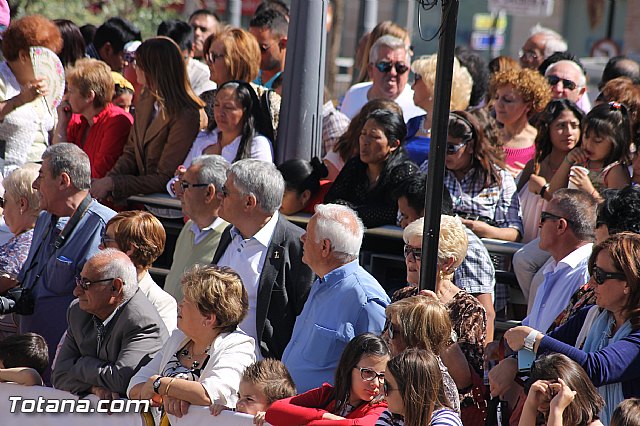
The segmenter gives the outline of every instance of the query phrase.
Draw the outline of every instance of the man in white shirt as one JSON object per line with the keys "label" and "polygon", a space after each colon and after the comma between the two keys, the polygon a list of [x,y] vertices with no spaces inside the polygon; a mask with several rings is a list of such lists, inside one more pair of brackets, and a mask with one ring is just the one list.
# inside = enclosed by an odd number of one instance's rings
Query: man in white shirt
{"label": "man in white shirt", "polygon": [[229,170],[225,184],[222,188],[222,201],[218,215],[232,224],[223,234],[213,260],[213,264],[232,267],[241,277],[249,296],[249,308],[247,316],[240,324],[240,328],[256,340],[256,357],[270,357],[280,359],[291,337],[296,317],[300,314],[308,295],[313,276],[311,269],[302,262],[302,245],[300,238],[304,231],[278,214],[284,191],[284,180],[274,164],[252,159],[244,159],[233,164]]}
{"label": "man in white shirt", "polygon": [[409,75],[410,55],[403,40],[389,35],[381,37],[372,45],[369,56],[368,72],[371,77],[371,82],[358,83],[350,88],[346,93],[340,109],[348,118],[352,119],[368,101],[376,99],[386,99],[395,101],[402,109],[405,122],[414,117],[424,115],[425,111],[415,105],[413,101],[413,91],[407,83]]}

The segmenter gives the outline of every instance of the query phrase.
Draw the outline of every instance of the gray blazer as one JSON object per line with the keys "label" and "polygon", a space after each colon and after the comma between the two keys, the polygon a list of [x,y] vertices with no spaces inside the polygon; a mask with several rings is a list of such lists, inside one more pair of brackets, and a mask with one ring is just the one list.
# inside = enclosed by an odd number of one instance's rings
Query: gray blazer
{"label": "gray blazer", "polygon": [[121,306],[107,325],[106,337],[98,350],[97,343],[97,332],[92,315],[80,309],[77,299],[72,302],[67,312],[68,328],[53,368],[52,383],[55,388],[78,394],[88,393],[92,386],[101,386],[124,396],[130,380],[136,371],[148,362],[161,348],[168,338],[168,332],[156,309],[141,291],[137,291],[131,299]]}

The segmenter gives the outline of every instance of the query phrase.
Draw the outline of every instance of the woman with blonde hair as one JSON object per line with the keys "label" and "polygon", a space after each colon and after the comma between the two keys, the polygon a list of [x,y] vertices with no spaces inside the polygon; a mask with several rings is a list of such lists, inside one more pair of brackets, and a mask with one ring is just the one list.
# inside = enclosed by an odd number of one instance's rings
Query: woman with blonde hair
{"label": "woman with blonde hair", "polygon": [[95,198],[103,199],[110,195],[117,199],[122,199],[134,194],[146,194],[163,192],[166,184],[186,156],[199,130],[206,126],[207,120],[203,109],[204,103],[195,94],[190,85],[183,56],[177,44],[167,37],[156,37],[145,40],[137,49],[135,67],[138,81],[144,84],[145,88],[136,106],[136,120],[122,155],[104,178],[92,181],[91,192]]}
{"label": "woman with blonde hair", "polygon": [[235,408],[238,397],[239,385],[244,369],[255,361],[255,351],[254,340],[239,329],[238,325],[248,312],[248,296],[240,278],[231,268],[225,267],[197,265],[183,275],[182,282],[184,298],[178,305],[178,330],[174,331],[162,350],[131,379],[127,392],[130,399],[151,400],[153,406],[163,405],[164,413],[181,417],[187,412],[189,405],[209,406],[215,403]]}
{"label": "woman with blonde hair", "polygon": [[[434,103],[435,84],[437,61],[437,55],[423,56],[413,62],[410,69],[414,72],[413,96],[414,104],[427,112],[423,115],[411,118],[407,124],[407,137],[405,141],[405,146],[411,159],[419,165],[428,159]],[[473,78],[467,69],[461,65],[457,58],[454,59],[452,80],[456,83],[452,86],[450,102],[450,111],[464,110],[468,108],[473,85]]]}
{"label": "woman with blonde hair", "polygon": [[114,105],[111,101],[114,96],[115,87],[110,68],[106,63],[95,59],[80,59],[68,69],[66,74],[67,84],[67,91],[58,109],[58,123],[53,139],[53,143],[68,142],[76,144],[86,152],[91,162],[91,178],[102,178],[114,165],[122,153],[133,123],[133,117],[121,108]]}

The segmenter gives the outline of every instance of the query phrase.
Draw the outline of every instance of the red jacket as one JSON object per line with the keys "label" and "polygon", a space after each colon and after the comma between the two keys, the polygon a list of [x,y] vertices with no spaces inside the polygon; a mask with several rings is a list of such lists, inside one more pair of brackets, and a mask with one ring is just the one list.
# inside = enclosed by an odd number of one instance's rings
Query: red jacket
{"label": "red jacket", "polygon": [[364,403],[347,415],[345,420],[322,420],[323,413],[332,412],[335,404],[333,397],[334,387],[326,383],[319,388],[314,389],[299,395],[274,402],[268,409],[266,413],[266,421],[274,426],[313,425],[331,426],[364,425],[374,426],[379,417],[388,406],[385,400],[374,404]]}

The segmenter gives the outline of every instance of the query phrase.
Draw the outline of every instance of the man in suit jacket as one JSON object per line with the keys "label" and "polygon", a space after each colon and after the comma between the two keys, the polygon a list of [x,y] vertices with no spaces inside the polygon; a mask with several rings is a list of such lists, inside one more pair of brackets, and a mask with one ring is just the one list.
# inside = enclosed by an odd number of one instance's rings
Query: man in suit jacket
{"label": "man in suit jacket", "polygon": [[186,270],[197,264],[205,264],[209,263],[218,246],[222,233],[229,224],[218,215],[221,202],[219,195],[226,180],[226,176],[230,165],[221,155],[204,155],[194,159],[189,167],[181,178],[175,182],[176,194],[181,199],[182,213],[191,219],[183,226],[176,242],[171,269],[165,280],[164,290],[173,296],[177,301],[181,301],[183,297],[180,281]]}
{"label": "man in suit jacket", "polygon": [[84,266],[73,294],[79,298],[71,304],[67,313],[69,326],[54,364],[52,381],[55,388],[78,394],[93,393],[101,399],[115,399],[125,395],[128,384],[134,373],[157,353],[168,338],[168,333],[157,311],[142,292],[138,291],[138,283],[135,268],[126,254],[116,249],[106,249],[93,256]]}
{"label": "man in suit jacket", "polygon": [[225,184],[222,188],[222,202],[218,215],[232,224],[223,234],[213,260],[214,264],[231,267],[240,275],[249,295],[249,312],[239,327],[256,340],[256,357],[271,357],[280,359],[290,339],[296,318],[302,310],[312,282],[313,274],[309,267],[302,262],[302,245],[300,239],[304,231],[279,215],[278,210],[281,204],[284,191],[284,180],[274,164],[246,158],[235,163],[231,167]]}

